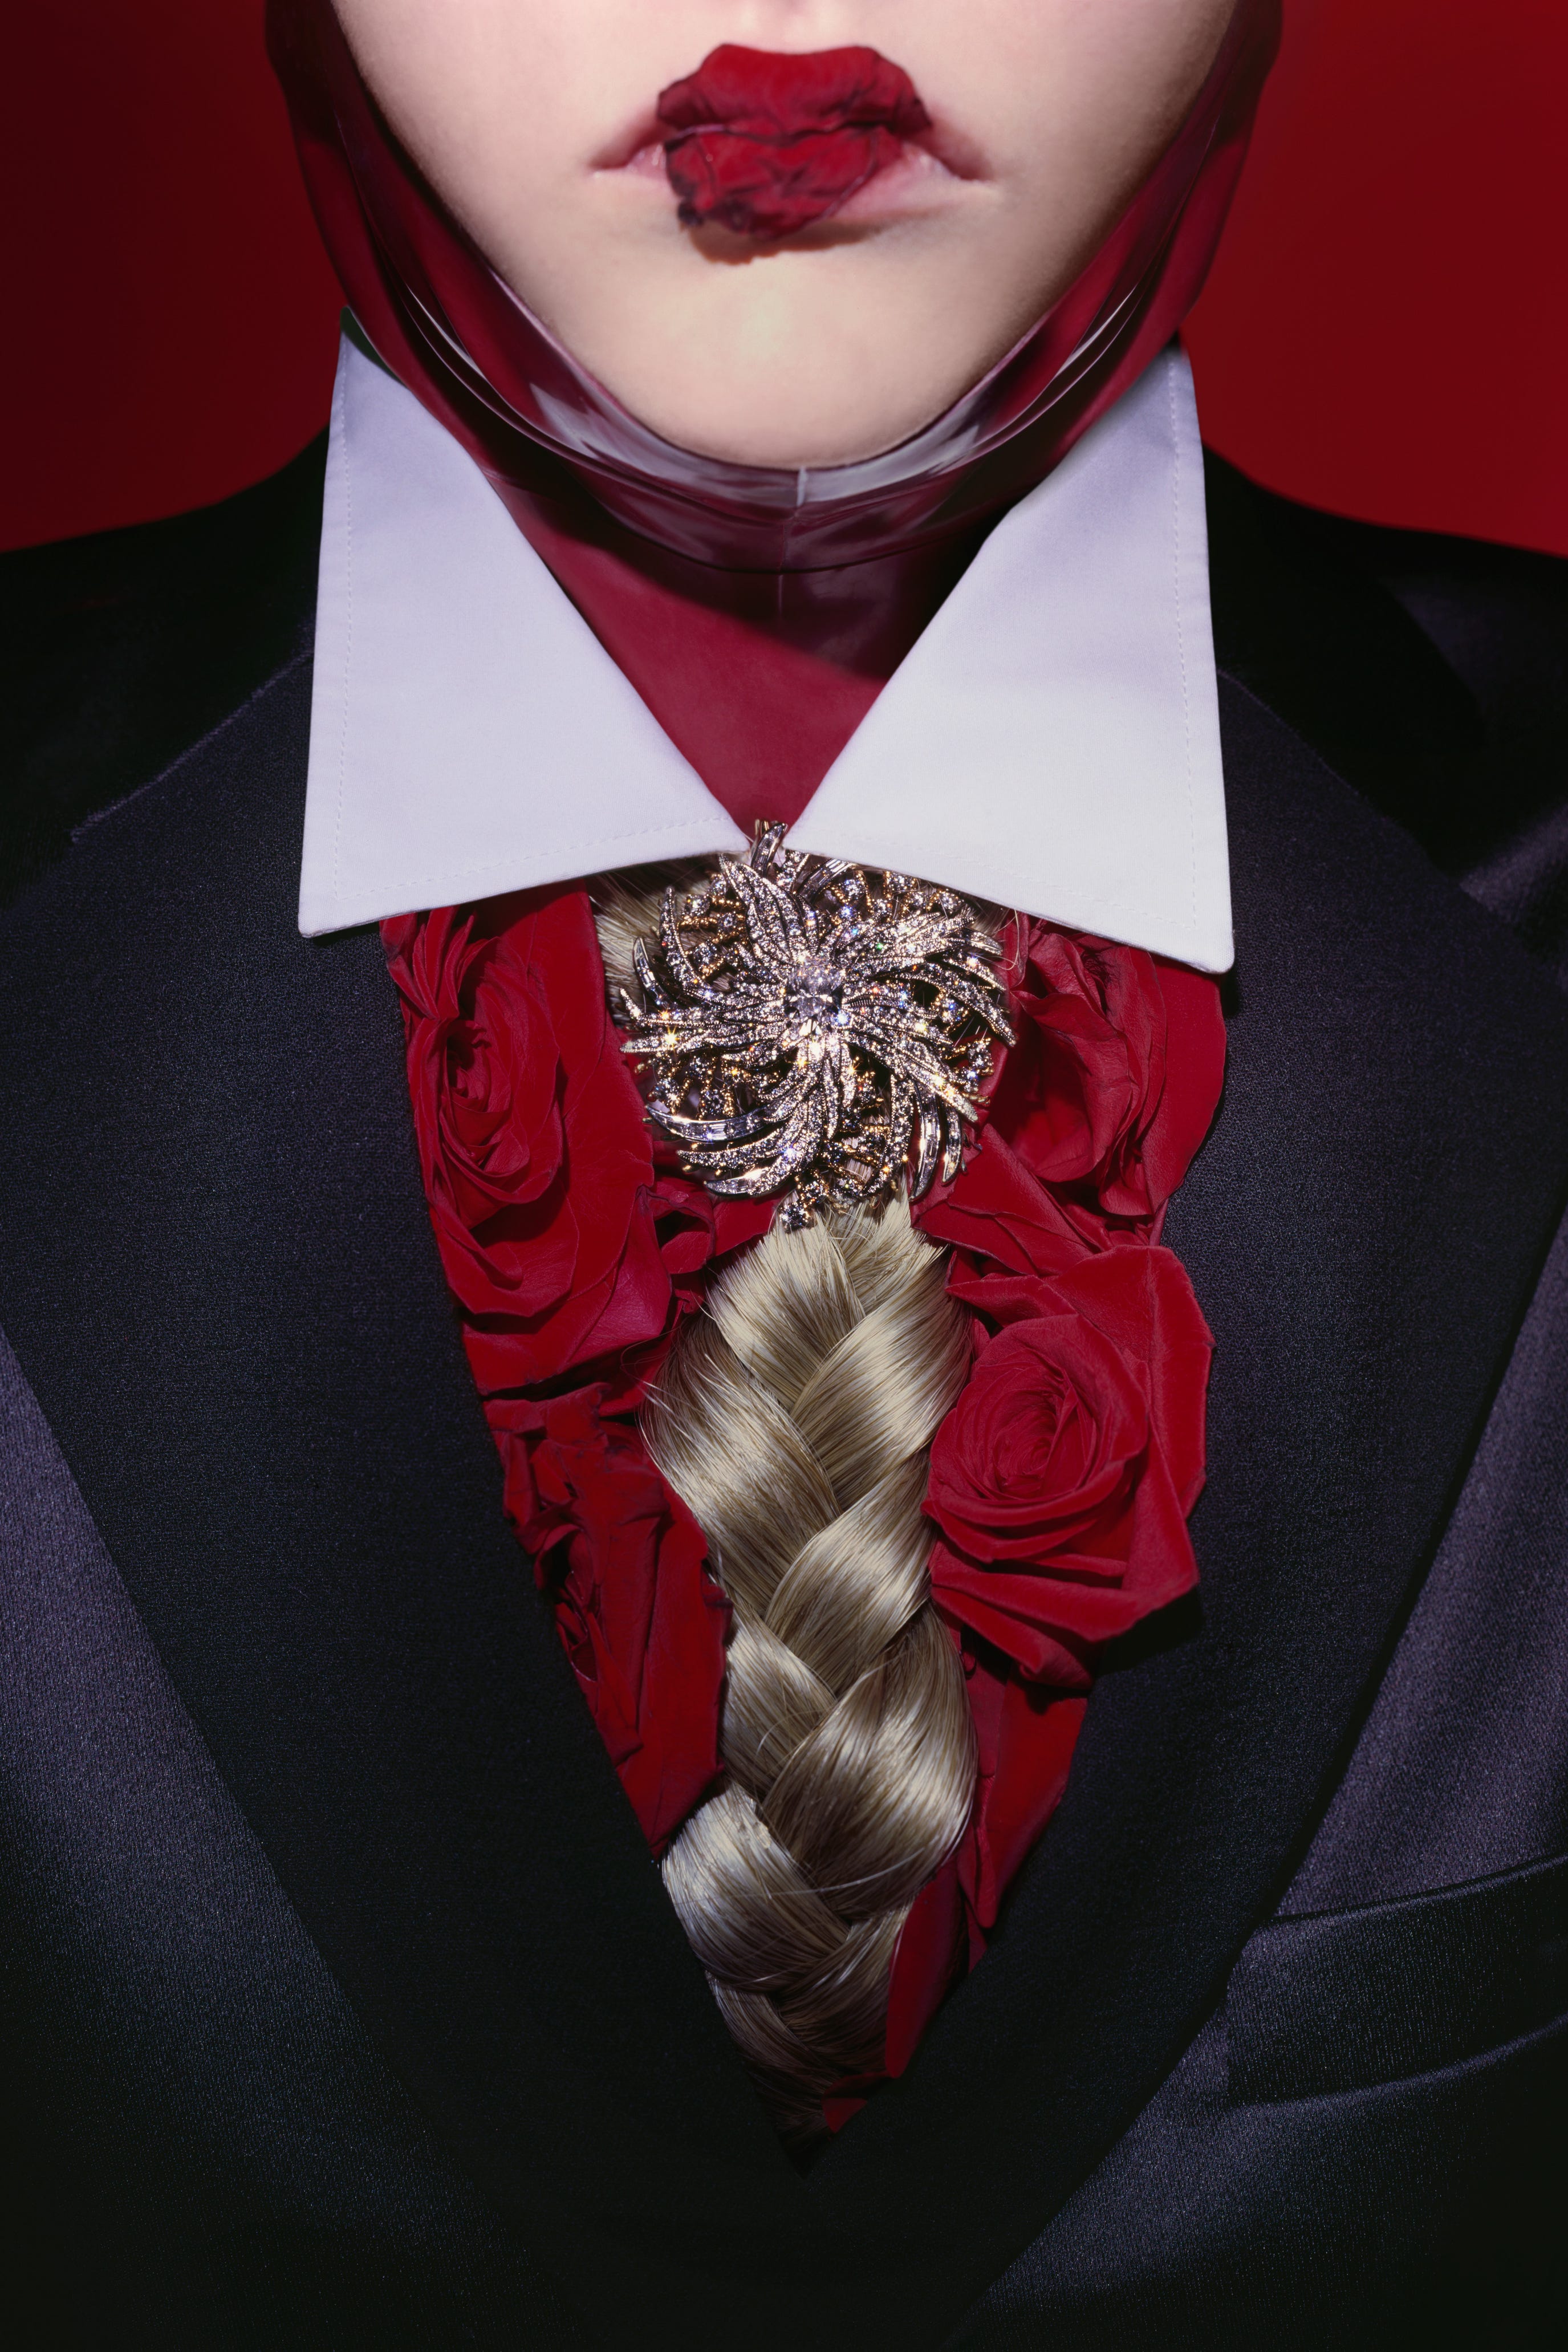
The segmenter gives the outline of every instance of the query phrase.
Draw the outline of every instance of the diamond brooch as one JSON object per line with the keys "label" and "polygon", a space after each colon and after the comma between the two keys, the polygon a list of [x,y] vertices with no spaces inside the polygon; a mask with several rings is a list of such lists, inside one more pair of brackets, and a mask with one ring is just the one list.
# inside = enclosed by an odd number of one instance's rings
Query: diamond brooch
{"label": "diamond brooch", "polygon": [[720,1194],[758,1196],[782,1192],[782,1222],[798,1227],[825,1208],[848,1208],[908,1183],[910,1198],[925,1192],[940,1166],[951,1181],[992,1065],[993,1040],[1013,1043],[1005,993],[994,967],[1003,950],[960,896],[904,876],[789,852],[781,824],[761,833],[746,859],[724,859],[714,875],[684,893],[666,891],[658,933],[638,941],[632,960],[643,1002],[624,998],[632,1026],[623,1050],[647,1063],[647,1112],[679,1147],[684,1171]]}

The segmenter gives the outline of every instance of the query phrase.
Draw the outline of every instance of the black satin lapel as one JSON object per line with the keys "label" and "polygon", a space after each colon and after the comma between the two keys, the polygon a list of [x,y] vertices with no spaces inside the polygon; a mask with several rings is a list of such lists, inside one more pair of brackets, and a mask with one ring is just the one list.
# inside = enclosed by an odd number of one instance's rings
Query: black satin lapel
{"label": "black satin lapel", "polygon": [[396,1005],[374,931],[307,943],[294,926],[310,670],[298,667],[163,781],[97,825],[0,930],[9,982],[0,1073],[5,1325],[171,1674],[300,1914],[397,2069],[487,2185],[528,2217],[529,2241],[618,2315],[680,2305],[708,2232],[719,2228],[779,2283],[801,2191],[752,2096],[500,1511],[499,1474],[437,1265],[413,1151]]}
{"label": "black satin lapel", "polygon": [[813,2200],[861,2214],[868,2236],[904,2245],[887,2282],[912,2340],[931,2341],[1034,2235],[1157,2087],[1218,1995],[1237,1950],[1281,1889],[1333,1780],[1403,1610],[1433,1551],[1568,1190],[1568,1005],[1513,941],[1250,698],[1225,681],[1221,692],[1239,950],[1226,1101],[1168,1222],[1215,1335],[1207,1488],[1194,1518],[1201,1591],[1115,1662],[1095,1689],[1065,1804],[1026,1870],[994,1948],[939,2018],[906,2079],[856,2119],[812,2176]]}

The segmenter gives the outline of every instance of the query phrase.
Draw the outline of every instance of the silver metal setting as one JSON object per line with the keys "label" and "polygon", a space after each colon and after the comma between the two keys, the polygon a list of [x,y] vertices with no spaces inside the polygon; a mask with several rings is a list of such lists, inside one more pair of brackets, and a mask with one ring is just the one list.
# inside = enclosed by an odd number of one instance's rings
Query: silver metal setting
{"label": "silver metal setting", "polygon": [[1002,950],[962,897],[917,879],[785,850],[782,824],[762,833],[745,859],[723,859],[713,876],[683,894],[666,892],[658,931],[637,943],[633,961],[643,1002],[623,997],[633,1027],[623,1049],[646,1062],[647,1114],[679,1146],[685,1171],[721,1195],[761,1196],[782,1192],[784,1223],[799,1226],[823,1209],[850,1207],[907,1184],[911,1198],[925,1192],[940,1166],[947,1181],[956,1174],[996,1039],[1013,1043],[1005,992],[994,969]]}

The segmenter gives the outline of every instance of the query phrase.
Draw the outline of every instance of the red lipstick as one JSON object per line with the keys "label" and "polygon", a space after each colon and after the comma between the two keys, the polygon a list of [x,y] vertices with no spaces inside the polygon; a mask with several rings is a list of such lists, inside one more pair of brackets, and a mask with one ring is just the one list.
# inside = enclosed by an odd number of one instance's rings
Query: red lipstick
{"label": "red lipstick", "polygon": [[658,104],[667,169],[683,226],[698,227],[712,224],[742,236],[775,241],[831,215],[878,173],[899,159],[904,142],[930,130],[931,121],[908,74],[868,47],[851,47],[805,54],[776,53],[726,44],[713,49],[695,73],[662,90]]}

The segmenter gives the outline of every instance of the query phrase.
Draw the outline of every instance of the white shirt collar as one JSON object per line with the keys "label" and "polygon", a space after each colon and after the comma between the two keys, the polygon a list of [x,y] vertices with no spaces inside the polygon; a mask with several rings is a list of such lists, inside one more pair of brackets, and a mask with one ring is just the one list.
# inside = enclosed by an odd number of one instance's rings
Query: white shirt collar
{"label": "white shirt collar", "polygon": [[[1041,485],[1005,517],[873,705],[788,836],[792,846],[896,868],[1218,972],[1233,956],[1199,427],[1185,357],[1167,351]],[[408,393],[344,340],[334,393],[322,537],[299,928],[309,935],[642,861],[743,848],[746,840],[605,653],[467,454]]]}

